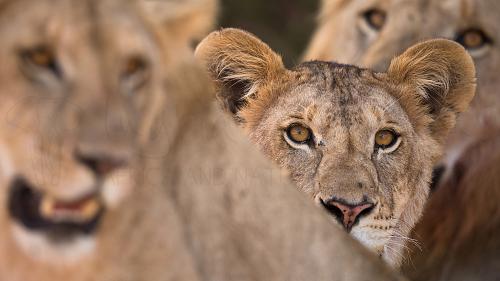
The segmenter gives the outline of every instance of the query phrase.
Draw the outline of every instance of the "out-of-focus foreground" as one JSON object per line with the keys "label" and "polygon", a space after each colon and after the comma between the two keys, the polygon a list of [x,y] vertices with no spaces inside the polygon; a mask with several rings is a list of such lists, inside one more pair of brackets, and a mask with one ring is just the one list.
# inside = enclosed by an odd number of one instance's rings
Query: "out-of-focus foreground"
{"label": "out-of-focus foreground", "polygon": [[188,2],[159,2],[107,0],[1,0],[0,5],[0,37],[4,47],[0,51],[0,170],[0,281],[93,280],[105,281],[148,280],[367,280],[402,280],[389,267],[345,233],[289,183],[284,174],[260,154],[214,103],[212,89],[206,76],[194,60],[190,45],[212,21],[214,10]]}
{"label": "out-of-focus foreground", "polygon": [[[496,0],[219,0],[0,0],[0,215],[0,281],[41,281],[298,280],[380,281],[391,280],[499,280],[500,276],[500,59],[500,2]],[[324,64],[341,71],[322,76],[319,70],[304,73],[280,67],[277,72],[307,85],[307,76],[323,82],[336,74],[343,83],[326,83],[332,88],[349,89],[354,76],[345,74],[350,71],[369,81],[371,86],[355,87],[366,100],[373,96],[374,84],[400,79],[401,85],[386,85],[390,95],[401,92],[413,94],[412,98],[394,100],[409,125],[406,132],[417,134],[432,154],[409,155],[400,167],[415,167],[416,158],[437,162],[433,182],[426,188],[432,165],[407,177],[390,179],[398,184],[417,185],[409,179],[418,178],[424,183],[418,191],[394,190],[383,193],[389,203],[387,215],[375,216],[373,211],[383,203],[367,201],[363,193],[359,202],[340,200],[333,194],[330,206],[316,196],[314,201],[291,182],[291,169],[282,170],[273,161],[285,154],[295,156],[293,180],[304,175],[305,167],[320,167],[327,145],[314,135],[314,117],[285,112],[293,126],[283,128],[284,120],[273,131],[279,156],[269,160],[237,125],[247,124],[237,111],[255,100],[258,91],[276,92],[276,88],[262,87],[268,61],[259,60],[263,47],[242,46],[257,60],[233,60],[218,53],[210,55],[220,64],[207,70],[194,56],[193,42],[200,42],[210,31],[222,27],[238,27],[254,33],[283,56],[285,66],[297,66],[303,59],[333,61],[374,69],[378,74],[348,66]],[[366,156],[371,166],[386,168],[386,173],[377,173],[376,182],[393,175],[386,164],[399,157],[398,146],[410,149],[409,135],[398,134],[397,119],[378,127],[383,118],[352,118],[351,122],[365,122],[362,134],[368,146],[353,144],[349,137],[342,141],[355,156],[361,146],[371,151]],[[399,242],[372,252],[353,238],[352,227],[365,218],[393,223],[395,213],[412,218],[396,227],[368,225],[360,240],[369,241],[380,233]],[[427,48],[411,49],[401,60],[393,59],[423,40],[445,37],[458,43],[436,43],[435,47],[450,46],[441,58]],[[391,268],[382,253],[393,250],[390,246],[405,250]],[[275,101],[270,94],[265,102],[256,102],[258,108],[271,114],[277,113]],[[371,185],[337,176],[332,182],[352,182],[358,195]],[[221,97],[239,97],[230,101],[233,117],[221,110]],[[311,89],[294,92],[289,102],[303,102]],[[456,115],[467,107],[476,81],[478,87],[470,109],[454,122]],[[351,98],[338,97],[343,110],[353,105]],[[400,198],[419,198],[403,206],[393,207]],[[252,139],[266,140],[261,130],[250,131]],[[328,91],[320,92],[321,102],[328,103]],[[238,73],[249,64],[250,76]],[[422,215],[419,208],[430,194]],[[441,138],[455,125],[450,138]],[[346,158],[328,159],[342,164]],[[265,58],[276,63],[272,53]],[[443,148],[443,157],[433,156]],[[459,60],[449,54],[461,54]],[[266,141],[263,150],[272,146]]]}

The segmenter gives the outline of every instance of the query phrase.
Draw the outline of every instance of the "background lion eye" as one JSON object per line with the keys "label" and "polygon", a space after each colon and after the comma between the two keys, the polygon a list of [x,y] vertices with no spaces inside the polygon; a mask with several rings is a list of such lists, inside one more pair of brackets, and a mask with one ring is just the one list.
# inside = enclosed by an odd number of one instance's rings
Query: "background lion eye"
{"label": "background lion eye", "polygon": [[379,9],[374,8],[367,11],[363,14],[363,16],[368,25],[372,28],[377,31],[381,30],[385,24],[386,20],[386,13],[383,11]]}
{"label": "background lion eye", "polygon": [[31,65],[36,67],[43,68],[49,70],[58,75],[60,74],[54,52],[50,48],[46,47],[39,47],[27,50],[26,50],[21,53],[21,55],[26,62]]}
{"label": "background lion eye", "polygon": [[287,131],[287,134],[289,138],[293,141],[297,143],[303,143],[307,142],[311,139],[312,135],[310,129],[302,125],[297,124],[290,126]]}
{"label": "background lion eye", "polygon": [[393,146],[396,142],[398,138],[398,137],[393,131],[387,130],[382,130],[377,132],[375,136],[375,140],[376,146],[381,148],[384,149]]}
{"label": "background lion eye", "polygon": [[124,72],[123,71],[124,76],[131,76],[146,69],[146,62],[140,58],[136,58],[138,57],[129,59],[125,65]]}
{"label": "background lion eye", "polygon": [[146,84],[150,77],[150,72],[148,66],[148,62],[140,56],[135,56],[128,59],[123,66],[121,77],[124,88],[127,94],[131,94]]}
{"label": "background lion eye", "polygon": [[479,49],[492,41],[489,38],[482,30],[478,29],[470,29],[463,32],[458,35],[456,41],[469,50]]}

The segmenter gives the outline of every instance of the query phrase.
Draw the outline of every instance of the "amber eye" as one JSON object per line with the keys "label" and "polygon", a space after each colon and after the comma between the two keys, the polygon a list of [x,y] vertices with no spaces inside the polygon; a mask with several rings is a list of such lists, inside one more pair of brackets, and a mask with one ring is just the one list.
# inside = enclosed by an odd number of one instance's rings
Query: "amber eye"
{"label": "amber eye", "polygon": [[366,11],[363,15],[363,16],[367,24],[372,28],[377,31],[381,30],[385,24],[386,20],[386,12],[376,8]]}
{"label": "amber eye", "polygon": [[31,65],[41,68],[47,69],[55,73],[55,74],[59,74],[59,71],[54,52],[50,48],[46,47],[38,47],[32,49],[26,50],[21,53],[21,55],[25,61]]}
{"label": "amber eye", "polygon": [[396,133],[390,130],[381,130],[376,133],[375,138],[375,143],[378,148],[386,149],[391,147],[396,144],[397,141],[399,137]]}
{"label": "amber eye", "polygon": [[129,59],[126,63],[123,71],[123,75],[126,76],[131,76],[140,72],[141,72],[146,69],[146,63],[143,59],[136,57]]}
{"label": "amber eye", "polygon": [[469,29],[457,35],[456,41],[462,45],[467,49],[469,50],[473,50],[478,49],[482,47],[491,42],[490,38],[481,30],[479,29]]}
{"label": "amber eye", "polygon": [[128,59],[123,66],[121,78],[123,83],[124,89],[128,95],[135,93],[138,89],[142,88],[146,84],[150,77],[149,65],[143,58],[138,56],[135,56]]}
{"label": "amber eye", "polygon": [[296,143],[302,144],[307,142],[311,140],[312,136],[312,134],[309,128],[308,128],[303,125],[297,124],[293,124],[288,128],[286,132],[289,139]]}

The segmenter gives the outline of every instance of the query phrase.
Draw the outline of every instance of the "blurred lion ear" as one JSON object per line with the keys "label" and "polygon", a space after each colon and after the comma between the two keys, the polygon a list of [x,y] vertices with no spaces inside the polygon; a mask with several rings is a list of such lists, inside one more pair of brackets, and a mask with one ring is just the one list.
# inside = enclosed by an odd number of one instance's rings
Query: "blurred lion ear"
{"label": "blurred lion ear", "polygon": [[437,39],[424,42],[411,47],[401,55],[392,60],[387,73],[388,77],[400,89],[398,98],[407,109],[410,116],[422,125],[428,126],[435,139],[442,143],[455,124],[458,114],[466,110],[475,94],[476,83],[474,62],[469,54],[462,46],[455,42],[443,39]]}
{"label": "blurred lion ear", "polygon": [[218,0],[139,0],[139,2],[149,17],[154,21],[164,26],[171,33],[175,36],[176,40],[189,43],[200,40],[205,36],[215,27],[218,11]]}
{"label": "blurred lion ear", "polygon": [[225,109],[235,115],[246,105],[250,98],[255,99],[259,98],[258,91],[267,82],[274,77],[278,77],[287,71],[280,56],[270,49],[271,48],[255,36],[242,30],[234,29],[224,29],[220,31],[213,32],[202,41],[196,49],[195,56],[201,61],[216,84],[218,100],[222,102]]}
{"label": "blurred lion ear", "polygon": [[323,18],[329,15],[337,9],[342,6],[347,4],[352,1],[350,0],[322,0],[321,3],[321,12],[320,17]]}

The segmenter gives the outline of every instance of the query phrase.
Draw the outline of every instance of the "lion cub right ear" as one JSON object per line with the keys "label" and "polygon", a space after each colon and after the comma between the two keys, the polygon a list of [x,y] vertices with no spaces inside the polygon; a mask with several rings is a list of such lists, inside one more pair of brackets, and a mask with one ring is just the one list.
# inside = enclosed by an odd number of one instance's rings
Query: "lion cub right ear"
{"label": "lion cub right ear", "polygon": [[198,46],[195,52],[195,56],[203,62],[216,84],[218,99],[222,102],[225,109],[235,115],[253,99],[257,99],[259,94],[259,90],[268,82],[284,73],[286,70],[283,64],[281,57],[270,49],[267,45],[250,33],[237,29],[224,29],[219,31],[213,32],[204,39]]}
{"label": "lion cub right ear", "polygon": [[423,126],[428,128],[433,136],[438,142],[443,143],[449,131],[454,127],[458,114],[466,110],[475,94],[476,83],[474,62],[466,50],[456,42],[444,39],[436,39],[420,43],[408,49],[401,55],[393,59],[388,70],[388,77],[400,87],[398,99],[406,108],[410,116],[415,122],[417,126]]}

